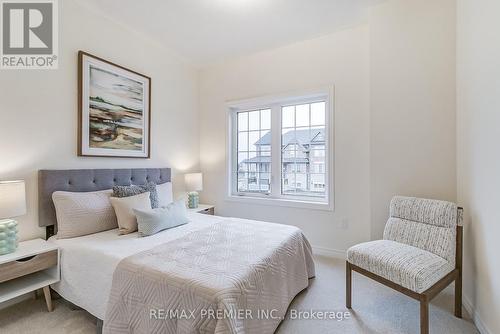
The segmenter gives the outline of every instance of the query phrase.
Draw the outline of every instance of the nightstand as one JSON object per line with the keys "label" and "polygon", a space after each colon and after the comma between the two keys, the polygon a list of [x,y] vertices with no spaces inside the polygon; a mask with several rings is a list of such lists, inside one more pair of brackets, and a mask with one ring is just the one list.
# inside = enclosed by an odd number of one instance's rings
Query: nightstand
{"label": "nightstand", "polygon": [[49,313],[53,310],[49,284],[54,284],[60,280],[59,259],[59,248],[42,239],[35,239],[28,241],[20,242],[16,251],[12,253],[0,256],[0,303],[22,295],[42,288]]}
{"label": "nightstand", "polygon": [[186,209],[190,212],[194,212],[203,214],[214,215],[215,213],[215,207],[214,205],[200,204],[199,204],[197,208],[189,209],[191,208]]}

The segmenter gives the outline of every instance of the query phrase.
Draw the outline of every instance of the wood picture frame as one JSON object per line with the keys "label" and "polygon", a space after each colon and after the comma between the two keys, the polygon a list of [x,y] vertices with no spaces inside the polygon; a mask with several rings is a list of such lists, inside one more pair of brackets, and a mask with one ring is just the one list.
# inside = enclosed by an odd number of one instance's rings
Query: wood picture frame
{"label": "wood picture frame", "polygon": [[151,154],[151,78],[142,74],[98,57],[83,51],[78,51],[78,156],[97,157],[130,158],[150,158]]}

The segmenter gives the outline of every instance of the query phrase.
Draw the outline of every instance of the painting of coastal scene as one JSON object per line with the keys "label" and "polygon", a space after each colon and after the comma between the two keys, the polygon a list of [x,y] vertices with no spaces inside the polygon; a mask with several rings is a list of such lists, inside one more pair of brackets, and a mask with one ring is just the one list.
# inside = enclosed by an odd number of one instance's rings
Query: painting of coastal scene
{"label": "painting of coastal scene", "polygon": [[142,83],[104,70],[90,65],[90,72],[89,103],[89,131],[89,144],[91,148],[100,148],[126,150],[135,150],[142,151],[143,145],[143,90]]}
{"label": "painting of coastal scene", "polygon": [[84,75],[82,82],[82,128],[82,155],[115,156],[147,157],[149,134],[149,79],[134,72],[129,72],[123,68],[100,59],[97,61],[85,54],[82,63]]}

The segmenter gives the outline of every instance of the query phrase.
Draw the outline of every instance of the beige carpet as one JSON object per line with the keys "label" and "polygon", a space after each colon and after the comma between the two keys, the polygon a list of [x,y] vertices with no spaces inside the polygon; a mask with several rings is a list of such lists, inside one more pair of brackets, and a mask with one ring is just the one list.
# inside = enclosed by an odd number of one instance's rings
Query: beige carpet
{"label": "beige carpet", "polygon": [[[353,308],[350,318],[341,321],[333,320],[294,320],[288,319],[282,322],[276,333],[289,333],[325,334],[330,333],[419,333],[419,304],[415,301],[353,272]],[[43,297],[36,300],[28,300],[0,311],[0,334],[13,333],[17,334],[32,333],[95,333],[95,323],[93,318],[83,310],[73,310],[61,299],[55,301],[55,310],[51,314],[46,311]],[[316,310],[345,312],[345,266],[343,261],[316,256],[317,277],[311,281],[310,287],[295,298],[290,308],[300,311]],[[457,319],[453,315],[453,294],[451,290],[446,290],[433,300],[430,310],[430,330],[432,334],[445,333],[459,334],[464,333],[479,333],[470,320]]]}

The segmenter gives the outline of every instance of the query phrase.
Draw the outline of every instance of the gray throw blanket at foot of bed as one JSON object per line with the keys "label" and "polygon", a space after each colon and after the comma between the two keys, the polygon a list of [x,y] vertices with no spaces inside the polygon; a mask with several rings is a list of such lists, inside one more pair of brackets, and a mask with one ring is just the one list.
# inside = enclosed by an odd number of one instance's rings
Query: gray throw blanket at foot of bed
{"label": "gray throw blanket at foot of bed", "polygon": [[300,230],[291,226],[235,219],[222,218],[219,222],[175,240],[126,258],[120,262],[114,273],[111,294],[108,303],[103,333],[256,333],[260,334],[273,333],[285,315],[289,304],[296,295],[308,286],[308,278],[314,277],[314,264],[310,245]]}

